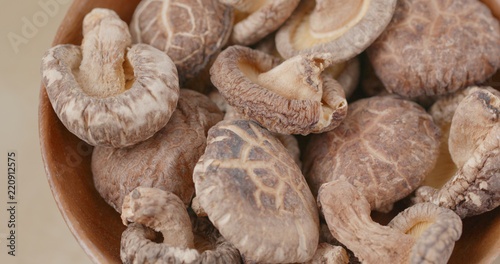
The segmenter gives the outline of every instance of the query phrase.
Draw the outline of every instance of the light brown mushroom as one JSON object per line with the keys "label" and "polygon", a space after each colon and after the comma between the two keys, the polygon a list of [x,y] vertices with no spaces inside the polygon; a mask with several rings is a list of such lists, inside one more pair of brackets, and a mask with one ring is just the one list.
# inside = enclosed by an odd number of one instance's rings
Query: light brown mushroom
{"label": "light brown mushroom", "polygon": [[[445,127],[449,128],[448,147],[449,153],[443,143],[444,161],[448,160],[446,166],[439,172],[450,177],[442,179],[439,183],[446,182],[442,187],[437,184],[433,186],[422,186],[416,192],[415,202],[429,201],[443,207],[451,209],[457,213],[462,218],[479,214],[492,210],[500,205],[500,179],[499,175],[500,167],[500,124],[499,120],[500,112],[500,92],[490,88],[482,88],[472,87],[458,95],[448,99],[448,104],[444,101],[440,101],[438,106],[433,107],[436,112],[441,113],[444,120],[452,114],[453,117],[449,123],[443,122]],[[428,180],[429,185],[434,181]]]}
{"label": "light brown mushroom", "polygon": [[91,165],[96,189],[111,206],[120,212],[124,197],[138,186],[153,187],[169,191],[179,196],[186,206],[190,204],[194,191],[194,184],[192,180],[192,173],[196,163],[205,150],[208,129],[222,119],[222,114],[213,102],[205,96],[194,91],[182,89],[177,108],[168,124],[151,138],[132,147],[118,149],[99,147],[94,148]]}
{"label": "light brown mushroom", "polygon": [[396,0],[336,0],[332,1],[324,0],[304,0],[298,7],[286,23],[281,27],[276,35],[276,45],[280,54],[285,58],[289,58],[301,54],[317,52],[330,53],[340,62],[349,60],[366,49],[382,32],[389,23],[392,17],[396,4]]}
{"label": "light brown mushroom", "polygon": [[[340,242],[352,250],[362,263],[446,263],[452,251],[455,241],[459,239],[462,229],[461,219],[449,209],[441,208],[432,204],[422,204],[409,208],[396,217],[392,223],[393,227],[381,225],[372,221],[370,217],[370,205],[363,195],[352,185],[343,181],[332,181],[321,186],[318,197],[318,203],[333,236]],[[417,229],[424,229],[423,232],[413,232]]]}
{"label": "light brown mushroom", "polygon": [[310,260],[314,255],[318,242],[319,217],[314,199],[298,167],[281,143],[266,130],[249,120],[225,120],[210,129],[206,151],[195,167],[193,178],[199,203],[210,219],[226,239],[235,245],[248,260],[259,262],[279,263],[302,262]]}
{"label": "light brown mushroom", "polygon": [[[360,76],[360,62],[357,56],[347,61],[332,65],[324,69],[325,74],[329,74],[333,78],[341,85],[344,91],[346,99],[350,97],[358,85],[359,80]],[[270,35],[258,43],[255,47],[255,49],[264,52],[268,54],[279,58],[284,59],[278,52],[276,48],[274,35]]]}
{"label": "light brown mushroom", "polygon": [[251,45],[255,43],[280,27],[292,13],[301,0],[220,0],[221,3],[235,7],[235,18],[233,30],[231,37],[232,44],[245,45]]}
{"label": "light brown mushroom", "polygon": [[425,176],[432,170],[438,156],[439,138],[439,129],[434,123],[431,116],[421,107],[415,103],[393,96],[373,97],[357,101],[351,104],[346,119],[335,129],[326,133],[315,135],[311,138],[303,157],[305,176],[314,195],[322,184],[334,180],[345,180],[357,187],[369,202],[372,210],[387,211],[391,209],[393,203],[405,197],[415,190],[422,182]]}
{"label": "light brown mushroom", "polygon": [[347,104],[342,87],[332,77],[320,74],[324,69],[335,62],[326,54],[314,54],[297,56],[282,63],[279,59],[261,52],[240,46],[231,46],[221,53],[211,69],[211,79],[225,100],[239,112],[248,118],[259,123],[270,131],[285,134],[300,134],[319,133],[333,129],[344,119],[347,111]]}
{"label": "light brown mushroom", "polygon": [[[136,264],[143,263],[184,263],[188,264],[195,263],[237,263],[241,262],[238,250],[222,238],[214,228],[206,229],[211,225],[204,224],[205,228],[201,230],[195,230],[198,236],[204,236],[205,243],[195,243],[195,239],[190,218],[184,204],[175,194],[155,188],[148,188],[138,187],[125,197],[122,210],[122,219],[124,224],[129,226],[122,236],[120,255],[121,259],[124,263],[132,263]],[[159,243],[154,242],[156,235],[152,230],[162,233],[163,242]],[[214,248],[203,248],[207,246]]]}
{"label": "light brown mushroom", "polygon": [[227,41],[231,32],[233,20],[233,9],[214,0],[191,1],[187,0],[142,0],[135,10],[130,26],[133,43],[146,43],[164,51],[174,62],[179,73],[179,79],[182,84],[186,81],[195,77],[207,67],[212,59],[218,54]]}
{"label": "light brown mushroom", "polygon": [[496,72],[500,65],[500,24],[485,5],[475,0],[462,0],[458,1],[440,0],[436,1],[422,0],[406,0],[398,2],[393,19],[384,32],[370,47],[367,51],[376,73],[384,84],[385,88],[390,92],[399,94],[406,97],[414,97],[424,95],[439,95],[451,93],[473,84],[483,82],[489,77]]}
{"label": "light brown mushroom", "polygon": [[83,40],[81,46],[69,45],[57,45],[46,52],[42,59],[41,68],[42,80],[52,105],[58,117],[68,130],[90,145],[112,147],[123,147],[132,145],[150,138],[167,123],[177,103],[179,91],[177,71],[171,59],[161,51],[147,45],[140,44],[131,46],[131,38],[126,23],[122,21],[114,11],[98,8],[87,14],[83,22]]}
{"label": "light brown mushroom", "polygon": [[313,259],[309,261],[304,263],[305,264],[349,264],[349,258],[345,249],[340,246],[335,246],[324,242],[319,244],[315,254],[314,253]]}

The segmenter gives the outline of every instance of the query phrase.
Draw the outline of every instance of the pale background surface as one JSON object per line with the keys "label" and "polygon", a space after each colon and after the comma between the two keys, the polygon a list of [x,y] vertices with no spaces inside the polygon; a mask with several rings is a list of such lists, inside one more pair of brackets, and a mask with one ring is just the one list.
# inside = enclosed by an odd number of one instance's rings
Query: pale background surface
{"label": "pale background surface", "polygon": [[[13,0],[0,0],[2,8],[0,14],[0,160],[0,264],[27,263],[65,263],[86,264],[91,262],[71,234],[57,208],[49,188],[41,160],[38,137],[37,112],[40,83],[39,64],[43,52],[49,48],[58,26],[70,5],[70,0],[33,0],[29,1]],[[7,153],[10,149],[17,151],[18,171],[17,186],[18,190],[17,233],[17,257],[7,256],[6,240],[7,222],[6,199],[6,169]],[[26,20],[30,21],[37,30],[23,33],[23,25],[27,24]],[[46,11],[40,4],[53,2],[56,8]],[[21,42],[14,46],[9,39],[9,33],[12,39],[14,33]],[[500,259],[495,262],[500,264]]]}
{"label": "pale background surface", "polygon": [[[44,51],[49,48],[57,28],[71,3],[69,0],[1,0],[0,29],[0,171],[0,264],[21,263],[64,263],[87,264],[91,262],[70,232],[56,206],[47,182],[41,159],[38,136],[37,113],[40,82],[39,66],[41,57]],[[7,154],[8,150],[16,150],[18,157],[18,173],[17,192],[18,204],[16,232],[18,233],[17,242],[16,257],[10,257],[6,251],[7,212],[6,208],[6,170]],[[11,37],[15,34],[24,40],[16,48],[9,40],[9,31]],[[22,28],[26,23],[26,19],[32,22],[36,30],[23,32]],[[40,4],[51,2],[55,4],[51,10],[45,11]]]}

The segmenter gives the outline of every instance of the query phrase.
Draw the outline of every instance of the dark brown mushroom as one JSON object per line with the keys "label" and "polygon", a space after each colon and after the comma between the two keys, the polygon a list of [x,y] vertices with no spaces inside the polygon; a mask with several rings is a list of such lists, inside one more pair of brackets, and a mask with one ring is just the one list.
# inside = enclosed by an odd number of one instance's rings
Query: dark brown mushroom
{"label": "dark brown mushroom", "polygon": [[384,97],[373,97],[357,101],[351,104],[346,119],[335,129],[329,132],[313,136],[309,142],[303,158],[304,164],[304,173],[313,193],[316,194],[321,184],[334,180],[344,180],[356,186],[369,202],[372,210],[389,211],[393,203],[407,196],[419,186],[425,177],[434,167],[438,155],[439,139],[439,129],[434,123],[431,116],[421,107],[415,103],[393,96]]}
{"label": "dark brown mushroom", "polygon": [[124,197],[138,186],[153,187],[173,192],[188,206],[194,193],[194,184],[192,180],[192,173],[196,163],[205,150],[208,129],[222,119],[222,114],[214,103],[205,96],[194,91],[182,89],[177,108],[168,124],[151,138],[135,146],[119,149],[96,147],[93,152],[92,161],[92,171],[96,188],[103,198],[120,213],[121,208]]}
{"label": "dark brown mushroom", "polygon": [[398,2],[393,19],[384,32],[367,51],[376,73],[379,77],[388,91],[407,97],[414,97],[424,95],[439,95],[451,93],[475,83],[481,83],[497,71],[500,65],[500,24],[485,5],[475,0],[461,0],[457,1],[441,0],[434,1],[424,0],[407,0]]}
{"label": "dark brown mushroom", "polygon": [[166,124],[175,108],[179,94],[177,71],[171,59],[161,51],[147,45],[140,44],[131,46],[131,38],[126,23],[122,21],[114,11],[98,8],[87,14],[83,22],[83,40],[81,46],[69,45],[57,45],[46,52],[43,56],[41,66],[42,80],[52,105],[59,118],[68,130],[86,142],[94,146],[121,147],[129,146],[148,139]]}
{"label": "dark brown mushroom", "polygon": [[[202,263],[241,263],[239,251],[224,239],[208,221],[198,218],[194,219],[194,229],[184,204],[175,194],[155,188],[148,188],[138,187],[127,195],[123,204],[122,215],[123,223],[128,226],[122,236],[120,255],[123,262],[128,264],[151,263],[165,264],[170,263],[183,263],[187,264]],[[153,241],[158,237],[153,230],[162,233],[163,240],[160,244]]]}
{"label": "dark brown mushroom", "polygon": [[339,1],[317,0],[304,0],[297,8],[290,18],[279,30],[276,36],[276,45],[279,52],[285,59],[301,54],[306,54],[315,52],[330,53],[340,62],[349,60],[366,49],[382,32],[389,23],[392,17],[396,4],[396,0],[343,0]]}
{"label": "dark brown mushroom", "polygon": [[282,263],[309,261],[313,256],[318,244],[319,217],[314,199],[298,167],[281,143],[266,130],[249,120],[225,120],[210,129],[207,141],[208,145],[205,153],[200,159],[195,168],[193,177],[199,203],[210,219],[226,239],[235,245],[246,259],[257,262]]}
{"label": "dark brown mushroom", "polygon": [[314,54],[297,56],[282,63],[279,59],[261,52],[240,46],[231,46],[221,53],[211,69],[211,80],[218,89],[225,100],[239,112],[248,118],[257,122],[271,131],[286,134],[301,134],[318,133],[330,130],[337,126],[345,117],[347,110],[347,104],[342,87],[332,78],[321,73],[324,69],[335,62],[326,54]]}
{"label": "dark brown mushroom", "polygon": [[202,0],[198,1],[180,0],[143,0],[137,7],[130,23],[130,29],[134,43],[145,43],[164,51],[174,62],[179,73],[180,82],[183,83],[187,80],[195,77],[207,67],[212,59],[218,54],[227,41],[231,32],[233,20],[233,9],[214,0]]}

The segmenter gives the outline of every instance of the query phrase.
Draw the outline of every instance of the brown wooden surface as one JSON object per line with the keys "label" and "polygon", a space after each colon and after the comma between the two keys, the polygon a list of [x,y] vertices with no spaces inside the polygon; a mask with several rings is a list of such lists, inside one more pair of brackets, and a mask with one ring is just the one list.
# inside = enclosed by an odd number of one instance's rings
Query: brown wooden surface
{"label": "brown wooden surface", "polygon": [[[121,234],[124,227],[117,212],[105,203],[94,188],[90,166],[90,161],[92,148],[70,133],[57,118],[48,99],[45,89],[42,84],[40,91],[39,118],[39,130],[42,156],[49,184],[56,202],[70,230],[94,263],[121,263],[119,256],[119,246]],[[500,254],[500,207],[494,211],[464,220],[464,233],[456,246],[449,263],[492,263]],[[124,1],[116,0],[76,0],[70,8],[60,27],[54,40],[53,45],[64,43],[79,44],[81,40],[81,23],[85,14],[95,7],[104,7],[114,9],[122,19],[128,22],[139,0]],[[384,217],[380,214],[374,218],[381,218],[379,222],[388,222],[395,212]]]}
{"label": "brown wooden surface", "polygon": [[[58,119],[53,110],[46,93],[43,84],[40,90],[39,113],[39,131],[42,156],[48,181],[54,197],[59,209],[72,233],[93,262],[98,263],[120,263],[119,252],[121,234],[125,228],[120,219],[119,214],[106,204],[95,189],[90,168],[90,162],[92,148],[69,132]],[[53,45],[67,43],[80,45],[82,37],[82,21],[85,15],[95,7],[103,7],[115,10],[123,20],[129,22],[139,0],[129,0],[125,1],[115,0],[77,0],[73,3],[60,26],[54,39]]]}

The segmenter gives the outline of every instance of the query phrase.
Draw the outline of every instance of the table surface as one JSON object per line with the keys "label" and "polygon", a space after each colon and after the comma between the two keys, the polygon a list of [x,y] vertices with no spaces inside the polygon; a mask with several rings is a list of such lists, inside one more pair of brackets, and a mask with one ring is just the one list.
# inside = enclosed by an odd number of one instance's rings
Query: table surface
{"label": "table surface", "polygon": [[[58,26],[72,1],[64,0],[11,1],[2,9],[0,19],[0,119],[2,123],[0,131],[0,161],[0,169],[2,177],[0,177],[0,230],[0,263],[51,263],[55,264],[64,263],[87,264],[91,262],[68,229],[52,197],[42,163],[38,135],[38,100],[40,85],[39,65],[43,52],[49,48]],[[16,257],[7,254],[6,239],[8,230],[7,223],[8,217],[6,208],[7,196],[7,181],[4,173],[7,169],[7,151],[17,151],[17,169],[16,192],[17,205],[16,212]]]}

